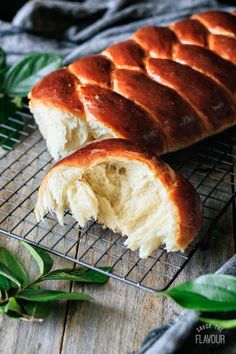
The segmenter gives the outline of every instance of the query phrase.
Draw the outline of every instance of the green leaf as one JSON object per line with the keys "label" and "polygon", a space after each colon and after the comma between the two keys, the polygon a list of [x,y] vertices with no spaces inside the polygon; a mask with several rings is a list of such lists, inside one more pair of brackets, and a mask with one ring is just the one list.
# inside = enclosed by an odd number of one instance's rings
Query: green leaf
{"label": "green leaf", "polygon": [[0,275],[0,289],[1,291],[5,291],[7,292],[10,288],[10,282],[7,278],[2,275]]}
{"label": "green leaf", "polygon": [[5,51],[1,48],[0,49],[0,70],[4,69],[6,66],[6,55]]}
{"label": "green leaf", "polygon": [[23,314],[19,314],[13,311],[9,311],[3,314],[7,315],[6,316],[11,318],[18,319],[23,319]]}
{"label": "green leaf", "polygon": [[29,316],[29,319],[27,320],[34,321],[41,321],[45,318],[50,314],[52,310],[49,306],[44,304],[45,303],[33,302],[26,302],[22,303],[22,306],[25,310]]}
{"label": "green leaf", "polygon": [[20,304],[18,303],[14,297],[12,297],[8,300],[7,304],[2,307],[1,312],[5,315],[9,317],[10,317],[27,321],[30,321],[31,319],[27,312],[26,314]]}
{"label": "green leaf", "polygon": [[7,119],[16,112],[17,107],[16,106],[9,98],[5,97],[0,97],[0,123],[6,123]]}
{"label": "green leaf", "polygon": [[11,102],[19,109],[21,109],[23,106],[23,98],[18,96],[17,96],[13,98],[12,97]]}
{"label": "green leaf", "polygon": [[21,135],[20,131],[22,130],[22,119],[19,115],[16,120],[9,119],[15,114],[17,108],[15,104],[12,102],[10,98],[6,97],[0,97],[0,146],[3,146],[4,149],[11,149],[16,143],[15,139],[19,139],[20,135]]}
{"label": "green leaf", "polygon": [[38,265],[40,270],[40,275],[43,275],[48,273],[52,269],[53,263],[53,259],[49,256],[47,252],[44,251],[38,247],[32,245],[25,242],[26,241],[21,241],[21,242],[30,252],[34,258]]}
{"label": "green leaf", "polygon": [[21,288],[21,283],[11,272],[5,265],[0,262],[0,275],[4,276],[5,277],[10,280],[13,284],[17,285],[18,288]]}
{"label": "green leaf", "polygon": [[48,290],[40,289],[24,289],[21,291],[17,293],[15,297],[20,298],[28,301],[39,302],[45,302],[62,299],[67,300],[83,300],[81,301],[88,300],[92,300],[94,299],[90,296],[86,294],[73,292],[74,293],[69,293],[61,291]]}
{"label": "green leaf", "polygon": [[0,313],[5,313],[5,310],[6,304],[2,305],[0,307]]}
{"label": "green leaf", "polygon": [[47,306],[46,306],[42,303],[38,303],[22,301],[25,303],[21,303],[22,300],[20,300],[16,301],[16,299],[12,297],[11,297],[5,305],[0,307],[0,312],[5,314],[6,316],[27,321],[34,322],[42,322],[45,317],[51,312],[51,309]]}
{"label": "green leaf", "polygon": [[5,314],[6,316],[14,318],[22,318],[24,315],[23,311],[21,307],[17,302],[15,298],[11,297],[5,305],[0,307],[0,312]]}
{"label": "green leaf", "polygon": [[204,318],[200,317],[199,320],[205,323],[214,325],[215,326],[225,329],[231,329],[236,328],[236,319],[224,320],[218,319]]}
{"label": "green leaf", "polygon": [[62,60],[58,55],[45,53],[46,54],[33,53],[26,56],[21,60],[10,68],[7,72],[5,76],[4,85],[4,92],[8,95],[13,97],[16,96],[25,97],[30,91],[35,84],[43,77],[53,71],[57,69],[61,66]]}
{"label": "green leaf", "polygon": [[6,68],[8,67],[3,67],[5,68],[0,68],[0,97],[2,97],[5,95],[3,94],[4,88],[4,81],[5,75],[8,69]]}
{"label": "green leaf", "polygon": [[[199,311],[212,312],[217,312],[236,311],[236,277],[228,275],[212,274],[204,275],[196,279],[182,284],[175,287],[164,292],[164,295],[170,296],[174,300],[180,305],[185,308],[190,309],[194,309]],[[161,295],[160,293],[157,295]]]}
{"label": "green leaf", "polygon": [[2,93],[3,87],[3,83],[5,75],[7,70],[6,61],[6,55],[5,51],[1,48],[0,49],[0,94]]}
{"label": "green leaf", "polygon": [[29,283],[29,279],[27,274],[23,267],[16,257],[4,247],[0,247],[0,259],[1,263],[5,265],[19,282],[23,285],[25,286],[26,285]]}
{"label": "green leaf", "polygon": [[10,297],[5,307],[5,312],[12,311],[13,311],[19,314],[23,311],[22,310],[20,306],[17,302],[15,298],[14,297]]}
{"label": "green leaf", "polygon": [[[102,284],[107,282],[109,280],[109,276],[106,275],[90,269],[80,266],[82,267],[71,269],[59,269],[51,272],[39,279],[39,281],[50,280],[66,280],[79,282],[92,283],[98,283]],[[112,269],[109,267],[100,267],[98,268],[104,271],[109,271]]]}

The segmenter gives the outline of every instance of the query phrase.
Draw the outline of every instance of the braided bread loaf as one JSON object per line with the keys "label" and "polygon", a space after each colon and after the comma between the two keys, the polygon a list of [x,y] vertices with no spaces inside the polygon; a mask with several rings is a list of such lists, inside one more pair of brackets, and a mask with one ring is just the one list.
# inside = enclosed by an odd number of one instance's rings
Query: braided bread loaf
{"label": "braided bread loaf", "polygon": [[236,14],[214,11],[197,14],[188,19],[181,20],[167,27],[144,27],[137,31],[129,40],[113,45],[98,55],[87,56],[71,64],[48,75],[34,87],[30,95],[30,108],[47,143],[48,149],[55,159],[66,155],[88,141],[100,138],[122,138],[147,146],[159,154],[180,149],[211,135],[219,132],[235,124],[236,120],[235,100],[236,96]]}

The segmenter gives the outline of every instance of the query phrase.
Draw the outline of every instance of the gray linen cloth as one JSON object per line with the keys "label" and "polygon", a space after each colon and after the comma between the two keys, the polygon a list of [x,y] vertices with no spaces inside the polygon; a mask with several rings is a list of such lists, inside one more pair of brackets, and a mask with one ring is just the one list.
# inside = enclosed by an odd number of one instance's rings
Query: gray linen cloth
{"label": "gray linen cloth", "polygon": [[[195,12],[211,9],[233,10],[234,1],[198,0],[141,0],[137,1],[127,0],[93,0],[75,1],[53,0],[31,0],[24,6],[18,12],[11,23],[0,22],[0,45],[8,54],[8,62],[12,63],[26,54],[34,51],[41,52],[50,52],[57,53],[63,56],[65,65],[76,59],[87,54],[97,53],[112,43],[126,39],[139,27],[147,25],[165,25],[181,18],[187,17]],[[149,333],[138,354],[169,354],[173,353],[190,354],[198,353],[207,354],[213,353],[230,354],[236,354],[236,347],[234,339],[235,334],[227,330],[227,346],[223,347],[219,346],[206,347],[202,345],[200,347],[193,344],[192,340],[197,324],[198,313],[187,311],[182,314],[174,323]],[[236,275],[236,256],[219,271]]]}
{"label": "gray linen cloth", "polygon": [[34,51],[60,53],[64,58],[64,63],[66,64],[84,55],[98,52],[102,50],[112,43],[126,39],[138,28],[145,25],[164,25],[181,18],[186,17],[195,12],[210,9],[233,9],[233,1],[201,0],[141,0],[137,1],[127,0],[88,0],[80,1],[48,0],[31,0],[24,5],[18,12],[12,22],[12,24],[0,22],[0,46],[10,53],[8,59],[10,64],[26,53]]}

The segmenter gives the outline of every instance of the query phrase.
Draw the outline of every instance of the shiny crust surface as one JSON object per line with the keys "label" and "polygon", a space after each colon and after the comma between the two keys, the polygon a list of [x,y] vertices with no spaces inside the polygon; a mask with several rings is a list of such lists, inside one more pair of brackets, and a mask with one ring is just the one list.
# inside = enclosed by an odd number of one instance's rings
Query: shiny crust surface
{"label": "shiny crust surface", "polygon": [[218,35],[210,34],[208,38],[209,48],[211,50],[223,58],[227,60],[233,62],[231,63],[236,64],[236,40],[232,38],[221,35]]}
{"label": "shiny crust surface", "polygon": [[183,19],[171,25],[170,26],[170,27],[175,33],[182,44],[194,44],[200,46],[207,47],[208,36],[208,32],[206,28],[198,21],[193,19]]}
{"label": "shiny crust surface", "polygon": [[210,78],[194,70],[189,67],[175,62],[171,60],[157,59],[150,58],[147,63],[147,69],[149,74],[157,81],[174,89],[194,107],[202,121],[202,123],[208,132],[214,132],[219,131],[234,123],[236,114],[233,102],[228,96],[226,91],[218,85]]}
{"label": "shiny crust surface", "polygon": [[79,79],[82,84],[97,84],[101,86],[110,87],[111,77],[111,70],[112,64],[110,60],[101,55],[94,55],[92,56],[88,56],[80,59],[69,65],[68,69]]}
{"label": "shiny crust surface", "polygon": [[[173,56],[175,61],[185,64],[211,78],[227,90],[234,96],[236,92],[236,66],[228,61],[220,57],[208,49],[193,45],[179,45],[175,47],[175,51]],[[235,99],[236,102],[236,96]]]}
{"label": "shiny crust surface", "polygon": [[132,38],[134,40],[145,50],[147,54],[153,57],[164,58],[172,58],[172,49],[173,45],[178,41],[174,33],[167,27],[158,27],[150,26],[148,27],[144,27],[135,32]]}
{"label": "shiny crust surface", "polygon": [[66,68],[63,68],[58,70],[51,73],[45,77],[37,84],[33,88],[31,92],[31,99],[30,104],[34,106],[34,102],[42,102],[47,105],[58,108],[58,109],[67,111],[78,116],[82,118],[84,117],[84,111],[82,103],[78,94],[78,89],[79,81],[76,76],[69,72]]}
{"label": "shiny crust surface", "polygon": [[203,135],[203,128],[197,117],[195,112],[188,103],[179,96],[177,92],[165,86],[159,84],[145,75],[134,71],[124,70],[116,70],[113,75],[114,83],[114,90],[133,101],[134,101],[150,113],[154,120],[156,120],[161,127],[167,140],[167,145],[172,151],[182,141],[183,146],[190,145],[193,141],[197,141],[200,135]]}
{"label": "shiny crust surface", "polygon": [[183,249],[191,242],[198,232],[201,226],[202,212],[200,202],[196,192],[190,182],[186,180],[173,171],[168,165],[163,162],[153,153],[141,147],[122,139],[105,139],[107,140],[98,141],[88,144],[69,156],[57,163],[45,176],[40,189],[40,193],[42,193],[41,188],[44,188],[48,177],[52,171],[60,167],[78,167],[82,169],[86,169],[95,164],[101,163],[111,157],[118,158],[122,158],[133,161],[137,160],[147,165],[153,172],[157,179],[159,179],[168,192],[169,197],[177,211],[177,222],[179,226],[179,231],[176,237],[176,242],[181,249]]}
{"label": "shiny crust surface", "polygon": [[236,38],[236,27],[235,16],[232,14],[226,12],[216,11],[206,11],[208,12],[204,12],[197,14],[193,15],[192,18],[196,19],[202,23],[209,31],[210,32],[216,34],[220,34]]}
{"label": "shiny crust surface", "polygon": [[236,14],[216,11],[194,14],[191,18],[181,20],[166,27],[149,26],[140,29],[133,34],[131,39],[112,45],[100,54],[81,58],[67,68],[61,69],[49,75],[32,89],[30,103],[32,107],[40,103],[69,112],[80,118],[87,119],[87,114],[92,114],[93,118],[113,131],[116,137],[122,137],[138,143],[144,143],[159,153],[163,153],[180,149],[206,137],[217,133],[235,124],[236,120],[235,104],[236,94]]}
{"label": "shiny crust surface", "polygon": [[144,58],[144,52],[138,44],[132,40],[129,40],[115,44],[111,46],[102,53],[111,59],[117,68],[128,68],[132,70],[141,70],[145,67],[143,62]]}
{"label": "shiny crust surface", "polygon": [[87,86],[81,86],[80,91],[83,103],[84,103],[85,111],[89,116],[103,123],[107,127],[115,132],[117,136],[133,141],[136,141],[137,144],[144,145],[155,151],[157,153],[166,149],[165,145],[164,136],[160,133],[161,131],[158,124],[141,108],[133,104],[133,102],[110,90],[94,85]]}

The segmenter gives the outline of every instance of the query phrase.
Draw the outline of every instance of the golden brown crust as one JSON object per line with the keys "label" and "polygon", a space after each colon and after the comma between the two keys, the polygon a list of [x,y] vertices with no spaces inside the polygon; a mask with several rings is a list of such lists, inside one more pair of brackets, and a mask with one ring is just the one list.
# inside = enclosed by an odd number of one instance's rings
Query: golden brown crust
{"label": "golden brown crust", "polygon": [[128,70],[115,70],[113,76],[114,86],[114,90],[124,96],[137,103],[152,115],[152,116],[162,128],[167,139],[167,145],[170,150],[175,150],[176,146],[179,146],[181,140],[182,147],[189,145],[198,140],[200,136],[203,136],[203,128],[195,112],[188,103],[184,100],[173,90],[155,82],[142,73]]}
{"label": "golden brown crust", "polygon": [[[194,15],[192,18],[179,21],[167,27],[160,27],[150,26],[139,29],[130,39],[107,48],[102,54],[85,57],[80,59],[68,67],[49,75],[33,88],[31,95],[31,107],[41,102],[73,114],[80,118],[86,118],[86,114],[91,112],[100,124],[104,124],[114,131],[116,136],[131,139],[135,142],[143,142],[147,136],[152,137],[149,145],[160,153],[176,150],[223,130],[236,123],[235,101],[236,95],[236,38],[236,18],[234,14],[214,11]],[[144,130],[144,136],[140,137],[140,130],[138,125]],[[104,98],[104,104],[97,101]],[[183,119],[190,124],[183,125]],[[120,96],[111,93],[115,90]],[[129,111],[121,112],[121,108]]]}
{"label": "golden brown crust", "polygon": [[77,78],[65,68],[63,68],[53,72],[45,77],[37,84],[33,87],[31,94],[31,104],[34,104],[34,101],[40,101],[47,105],[63,110],[76,115],[83,119],[84,113],[83,106],[79,97],[77,90],[79,82]]}
{"label": "golden brown crust", "polygon": [[206,11],[208,12],[203,12],[192,16],[193,19],[197,19],[199,21],[211,32],[215,34],[219,34],[234,37],[236,37],[236,24],[235,17],[231,14],[226,12],[216,11]]}
{"label": "golden brown crust", "polygon": [[112,64],[110,60],[101,55],[91,55],[93,56],[88,56],[80,59],[69,65],[68,69],[79,79],[81,83],[86,84],[96,84],[107,87],[110,87],[111,75],[111,68]]}
{"label": "golden brown crust", "polygon": [[175,33],[182,44],[190,44],[208,48],[223,58],[236,64],[236,39],[223,35],[210,33],[207,29],[203,24],[197,20],[193,19],[184,19],[173,24],[170,27]]}
{"label": "golden brown crust", "polygon": [[193,19],[184,19],[182,20],[177,22],[169,26],[174,31],[181,43],[186,44],[192,44],[200,46],[207,47],[208,37],[208,32],[206,28],[198,21]]}
{"label": "golden brown crust", "polygon": [[180,44],[175,47],[173,58],[174,60],[187,65],[211,78],[217,82],[222,86],[230,93],[234,96],[236,93],[236,66],[228,61],[225,60],[206,48],[202,48],[198,46],[192,45],[184,45]]}
{"label": "golden brown crust", "polygon": [[181,176],[176,174],[176,178],[175,187],[170,191],[171,199],[174,204],[178,206],[179,218],[178,222],[180,227],[180,231],[176,239],[176,243],[179,245],[180,249],[185,249],[194,239],[200,228],[202,221],[202,209],[199,197],[191,184],[186,179]]}
{"label": "golden brown crust", "polygon": [[158,27],[151,26],[147,27],[144,27],[135,32],[132,37],[147,53],[149,55],[153,57],[166,58],[170,59],[172,56],[172,48],[174,44],[175,44],[177,40],[175,35],[169,28],[165,27]]}
{"label": "golden brown crust", "polygon": [[174,89],[188,101],[192,105],[199,115],[201,117],[203,125],[205,126],[209,133],[219,131],[234,123],[236,115],[233,102],[230,99],[225,91],[211,79],[204,75],[188,67],[170,60],[158,59],[154,59],[150,58],[147,62],[147,69],[150,76],[155,80]]}
{"label": "golden brown crust", "polygon": [[117,136],[133,141],[139,144],[148,146],[151,149],[158,153],[166,150],[164,137],[158,124],[144,111],[131,101],[112,91],[95,85],[91,85],[87,86],[82,86],[80,89],[81,96],[83,101],[86,113],[94,118],[98,121],[104,123],[105,126],[113,130]]}
{"label": "golden brown crust", "polygon": [[129,68],[132,70],[142,70],[144,67],[143,61],[144,57],[144,52],[138,44],[137,44],[132,40],[126,40],[128,41],[121,42],[113,45],[106,49],[103,53],[105,55],[112,60],[116,67]]}
{"label": "golden brown crust", "polygon": [[221,35],[210,34],[208,38],[209,48],[211,50],[217,54],[221,57],[227,60],[233,62],[231,63],[236,64],[236,39],[235,39]]}
{"label": "golden brown crust", "polygon": [[202,212],[200,202],[196,192],[190,182],[177,174],[166,164],[160,160],[155,154],[147,150],[122,139],[108,139],[100,141],[93,142],[83,147],[71,155],[57,163],[48,173],[45,178],[54,170],[61,166],[68,167],[77,167],[85,169],[96,163],[100,163],[112,157],[117,158],[122,158],[134,161],[136,160],[146,164],[151,169],[155,175],[162,183],[168,192],[169,197],[177,211],[177,222],[179,226],[179,231],[176,237],[176,242],[181,249],[186,248],[188,244],[192,241],[200,229],[202,216]]}

